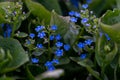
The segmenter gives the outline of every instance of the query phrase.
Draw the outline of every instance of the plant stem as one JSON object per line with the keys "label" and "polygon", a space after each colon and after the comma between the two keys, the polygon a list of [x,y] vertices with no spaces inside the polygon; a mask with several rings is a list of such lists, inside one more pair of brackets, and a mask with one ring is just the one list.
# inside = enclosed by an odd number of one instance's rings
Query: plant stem
{"label": "plant stem", "polygon": [[114,70],[114,80],[117,80],[116,71],[117,73],[117,65]]}
{"label": "plant stem", "polygon": [[13,39],[15,30],[16,26],[15,23],[13,23],[12,31],[11,36]]}

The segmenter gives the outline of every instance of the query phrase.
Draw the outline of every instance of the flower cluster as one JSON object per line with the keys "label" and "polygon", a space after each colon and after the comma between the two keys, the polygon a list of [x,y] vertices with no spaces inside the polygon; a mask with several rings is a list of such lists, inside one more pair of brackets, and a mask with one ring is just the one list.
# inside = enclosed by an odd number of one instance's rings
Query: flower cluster
{"label": "flower cluster", "polygon": [[[58,28],[57,25],[52,25],[46,28],[45,26],[41,25],[37,26],[34,30],[34,32],[29,34],[29,38],[30,39],[26,40],[26,44],[30,45],[28,46],[33,45],[34,45],[36,46],[32,49],[41,51],[44,50],[44,53],[50,55],[54,55],[55,57],[56,58],[52,60],[54,61],[47,61],[45,64],[46,68],[51,71],[52,70],[56,69],[55,68],[53,63],[59,64],[59,58],[64,55],[62,54],[66,51],[69,51],[70,47],[70,45],[68,44],[64,44],[66,43],[62,42],[62,36],[59,34],[57,34],[55,33]],[[31,58],[32,63],[37,63],[39,62],[39,58]],[[52,59],[51,57],[50,60]]]}

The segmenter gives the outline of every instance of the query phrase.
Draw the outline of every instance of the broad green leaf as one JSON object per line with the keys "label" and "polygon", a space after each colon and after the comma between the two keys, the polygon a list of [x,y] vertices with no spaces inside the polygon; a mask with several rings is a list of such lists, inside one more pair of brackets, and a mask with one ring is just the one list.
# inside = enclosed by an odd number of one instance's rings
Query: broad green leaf
{"label": "broad green leaf", "polygon": [[26,71],[27,79],[30,80],[35,80],[34,76],[33,76],[28,67],[27,65],[25,69]]}
{"label": "broad green leaf", "polygon": [[91,61],[88,59],[80,59],[80,57],[70,57],[70,59],[76,62],[78,62],[76,63],[84,67],[95,77],[99,80],[101,80],[99,76],[100,76],[99,73],[91,68],[92,67],[94,66],[92,62],[93,61]]}
{"label": "broad green leaf", "polygon": [[111,49],[109,52],[105,50],[104,46],[108,45],[106,44],[107,40],[105,36],[104,35],[102,36],[97,35],[96,38],[97,38],[96,41],[95,56],[95,57],[99,66],[104,67],[111,63],[112,61],[115,57],[118,51],[118,47],[116,43],[112,44],[112,43],[109,42],[109,44],[110,44],[113,46],[109,49]]}
{"label": "broad green leaf", "polygon": [[43,21],[47,24],[49,24],[50,23],[51,13],[43,6],[39,3],[29,0],[23,0],[25,3],[27,7],[31,13],[32,14],[38,18],[39,18],[39,20]]}
{"label": "broad green leaf", "polygon": [[120,10],[115,9],[112,11],[108,10],[101,18],[101,23],[100,24],[103,31],[109,35],[111,39],[119,43],[120,43]]}
{"label": "broad green leaf", "polygon": [[[61,10],[59,5],[58,0],[38,0],[38,2],[39,2],[50,11],[55,10],[55,12],[58,12],[56,13],[61,14]],[[52,3],[52,4],[51,5],[51,3]]]}
{"label": "broad green leaf", "polygon": [[116,4],[116,0],[92,0],[92,2],[89,6],[90,9],[94,11],[97,16],[101,16],[102,13],[108,9],[113,9],[114,8]]}
{"label": "broad green leaf", "polygon": [[15,80],[15,79],[7,77],[6,78],[2,77],[1,79],[0,77],[0,80]]}
{"label": "broad green leaf", "polygon": [[114,25],[120,22],[120,10],[118,9],[114,9],[113,11],[109,10],[101,17],[101,22],[104,24],[110,25]]}
{"label": "broad green leaf", "polygon": [[11,38],[8,38],[4,39],[0,39],[0,47],[2,47],[5,51],[9,50],[10,52],[10,56],[11,54],[12,59],[8,64],[4,66],[4,69],[0,70],[0,73],[3,73],[8,72],[14,70],[22,65],[29,60],[28,57],[28,56],[25,52],[21,45],[17,40]]}
{"label": "broad green leaf", "polygon": [[63,57],[65,58],[60,58],[59,60],[59,64],[55,64],[57,65],[61,65],[68,64],[70,61],[70,59],[66,57],[67,58]]}
{"label": "broad green leaf", "polygon": [[76,37],[78,34],[78,29],[77,29],[75,24],[71,24],[69,21],[70,18],[68,17],[63,17],[59,15],[53,11],[52,14],[50,25],[57,25],[58,27],[58,28],[55,32],[55,34],[61,34],[59,35],[63,36],[64,42],[69,44],[73,44],[74,40],[75,42]]}
{"label": "broad green leaf", "polygon": [[119,8],[120,10],[120,0],[116,0],[118,10]]}
{"label": "broad green leaf", "polygon": [[28,34],[23,32],[19,32],[15,34],[15,36],[20,38],[24,38],[28,36]]}

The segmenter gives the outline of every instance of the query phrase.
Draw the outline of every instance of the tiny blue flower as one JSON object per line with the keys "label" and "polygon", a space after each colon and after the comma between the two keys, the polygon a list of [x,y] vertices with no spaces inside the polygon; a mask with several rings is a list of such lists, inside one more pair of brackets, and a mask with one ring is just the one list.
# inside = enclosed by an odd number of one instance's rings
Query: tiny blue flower
{"label": "tiny blue flower", "polygon": [[52,25],[50,29],[55,31],[56,29],[57,31],[57,26],[56,25]]}
{"label": "tiny blue flower", "polygon": [[31,59],[32,63],[38,63],[39,61],[39,59],[35,58],[33,58]]}
{"label": "tiny blue flower", "polygon": [[63,45],[63,43],[61,42],[56,42],[55,46],[56,45],[58,47],[62,47]]}
{"label": "tiny blue flower", "polygon": [[52,62],[53,63],[59,64],[59,60],[57,59],[53,59]]}
{"label": "tiny blue flower", "polygon": [[83,18],[81,21],[82,24],[86,23],[87,21],[88,23],[88,18]]}
{"label": "tiny blue flower", "polygon": [[91,26],[91,25],[87,23],[87,24],[84,25],[87,27]]}
{"label": "tiny blue flower", "polygon": [[31,44],[31,41],[30,40],[26,40],[26,44]]}
{"label": "tiny blue flower", "polygon": [[54,35],[50,35],[50,40],[54,40],[55,36]]}
{"label": "tiny blue flower", "polygon": [[99,32],[100,37],[102,37],[103,33],[101,32]]}
{"label": "tiny blue flower", "polygon": [[105,36],[109,42],[110,38],[108,35],[109,34],[105,34]]}
{"label": "tiny blue flower", "polygon": [[43,45],[41,44],[37,44],[36,47],[41,49],[42,47],[43,49]]}
{"label": "tiny blue flower", "polygon": [[55,55],[59,57],[63,56],[63,50],[62,49],[58,49],[55,51]]}
{"label": "tiny blue flower", "polygon": [[34,33],[30,33],[29,35],[31,39],[32,37],[32,40],[35,36],[35,34]]}
{"label": "tiny blue flower", "polygon": [[53,65],[51,61],[47,61],[45,64],[46,67],[50,66],[54,66]]}
{"label": "tiny blue flower", "polygon": [[70,48],[70,45],[69,44],[65,44],[64,47],[64,48],[67,52]]}
{"label": "tiny blue flower", "polygon": [[0,24],[1,27],[3,28],[5,24],[1,23],[3,24]]}
{"label": "tiny blue flower", "polygon": [[73,11],[71,11],[67,14],[69,14],[69,16],[74,16],[75,12]]}
{"label": "tiny blue flower", "polygon": [[47,69],[49,71],[51,71],[55,70],[55,67],[53,66],[48,66]]}
{"label": "tiny blue flower", "polygon": [[40,32],[39,31],[44,29],[46,27],[44,26],[37,26],[35,29],[36,32]]}
{"label": "tiny blue flower", "polygon": [[77,22],[77,18],[73,17],[71,17],[70,20],[72,22]]}
{"label": "tiny blue flower", "polygon": [[37,36],[40,38],[44,38],[46,36],[45,32],[39,32]]}
{"label": "tiny blue flower", "polygon": [[80,57],[81,59],[85,59],[87,55],[85,54],[81,54]]}
{"label": "tiny blue flower", "polygon": [[12,28],[8,23],[6,26],[6,30],[4,32],[4,37],[10,37],[11,36]]}
{"label": "tiny blue flower", "polygon": [[81,49],[85,47],[85,44],[81,42],[80,42],[77,44],[78,48],[82,48]]}
{"label": "tiny blue flower", "polygon": [[77,8],[79,7],[79,0],[70,0],[73,5]]}
{"label": "tiny blue flower", "polygon": [[90,44],[94,41],[90,39],[86,39],[88,40],[85,40],[85,45],[92,45]]}
{"label": "tiny blue flower", "polygon": [[86,0],[86,1],[89,5],[92,1],[93,0]]}
{"label": "tiny blue flower", "polygon": [[83,8],[85,9],[88,8],[88,4],[83,4],[82,7]]}
{"label": "tiny blue flower", "polygon": [[60,34],[56,35],[55,38],[56,40],[60,40],[61,38]]}
{"label": "tiny blue flower", "polygon": [[80,13],[76,12],[74,13],[75,17],[80,17]]}

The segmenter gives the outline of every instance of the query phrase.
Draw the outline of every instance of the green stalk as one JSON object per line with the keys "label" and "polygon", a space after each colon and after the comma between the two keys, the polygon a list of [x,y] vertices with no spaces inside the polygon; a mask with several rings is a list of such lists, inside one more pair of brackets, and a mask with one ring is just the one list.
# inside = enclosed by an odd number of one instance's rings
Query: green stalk
{"label": "green stalk", "polygon": [[117,80],[117,74],[116,76],[117,69],[117,65],[114,70],[114,80]]}
{"label": "green stalk", "polygon": [[14,35],[15,29],[16,28],[16,24],[14,22],[13,24],[11,36],[13,39]]}

